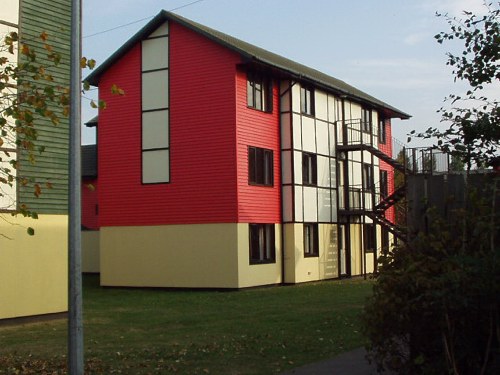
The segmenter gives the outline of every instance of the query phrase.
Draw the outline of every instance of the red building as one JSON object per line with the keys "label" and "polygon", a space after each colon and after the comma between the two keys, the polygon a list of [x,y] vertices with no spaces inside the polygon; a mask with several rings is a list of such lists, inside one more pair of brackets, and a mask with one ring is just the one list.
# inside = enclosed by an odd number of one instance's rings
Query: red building
{"label": "red building", "polygon": [[[100,99],[107,102],[107,109],[100,111],[97,129],[98,149],[98,212],[100,232],[101,281],[102,285],[236,288],[258,285],[326,279],[370,271],[366,254],[356,251],[362,245],[352,239],[365,221],[379,225],[364,213],[342,212],[340,202],[347,186],[338,172],[339,165],[346,163],[343,170],[363,180],[363,172],[351,163],[367,150],[344,149],[344,159],[340,160],[338,147],[351,119],[360,118],[362,110],[370,113],[368,126],[371,138],[378,142],[378,119],[383,118],[390,133],[390,117],[409,118],[406,114],[334,78],[174,14],[162,11],[88,77],[90,83],[99,87]],[[339,225],[342,221],[351,244],[341,251]],[[377,161],[370,161],[372,172],[388,168]],[[112,95],[110,88],[114,84],[124,90],[124,96]]]}

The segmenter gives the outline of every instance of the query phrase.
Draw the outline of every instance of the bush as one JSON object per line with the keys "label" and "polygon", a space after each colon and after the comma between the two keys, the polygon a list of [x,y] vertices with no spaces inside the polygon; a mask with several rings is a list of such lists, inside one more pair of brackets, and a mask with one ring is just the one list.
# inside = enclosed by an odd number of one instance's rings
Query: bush
{"label": "bush", "polygon": [[467,208],[455,211],[445,219],[438,217],[432,209],[428,211],[429,229],[427,233],[420,233],[408,243],[395,248],[393,252],[381,258],[380,272],[374,285],[374,294],[367,304],[363,316],[363,330],[369,341],[368,350],[370,359],[374,360],[380,370],[387,369],[406,374],[500,374],[500,328],[499,324],[500,268],[500,249],[496,241],[499,233],[499,215],[496,209],[498,176],[487,191],[483,189],[483,198],[479,198],[477,192],[469,194]]}

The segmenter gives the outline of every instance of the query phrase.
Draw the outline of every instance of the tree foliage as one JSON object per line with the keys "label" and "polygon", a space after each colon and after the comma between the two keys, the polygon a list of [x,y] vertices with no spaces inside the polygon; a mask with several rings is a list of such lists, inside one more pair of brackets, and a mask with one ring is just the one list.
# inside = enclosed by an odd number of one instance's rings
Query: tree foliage
{"label": "tree foliage", "polygon": [[[48,120],[55,126],[59,125],[62,117],[68,116],[69,110],[69,88],[57,84],[53,72],[61,62],[61,56],[49,41],[49,35],[43,31],[37,40],[25,40],[21,42],[16,32],[8,33],[0,44],[0,201],[4,203],[0,209],[7,209],[14,215],[21,214],[26,217],[37,218],[37,213],[24,204],[13,199],[7,203],[10,196],[14,194],[17,186],[31,189],[35,196],[39,197],[44,189],[52,188],[51,182],[47,181],[42,185],[31,176],[23,176],[21,160],[25,160],[33,165],[36,161],[37,155],[43,152],[45,148],[37,144],[38,135],[37,124],[42,118]],[[92,68],[95,64],[94,60],[82,59],[82,66]],[[33,228],[27,228],[28,235],[34,234]],[[20,152],[26,157],[19,158]]]}
{"label": "tree foliage", "polygon": [[434,214],[432,208],[428,213],[429,233],[421,233],[409,244],[403,245],[381,258],[380,273],[375,284],[373,296],[367,305],[363,317],[364,332],[370,340],[369,349],[372,358],[380,368],[389,369],[405,374],[496,374],[500,369],[499,305],[500,285],[500,250],[496,244],[499,228],[499,215],[494,202],[499,200],[497,188],[493,188],[488,199],[480,199],[476,193],[472,200],[474,204],[466,211],[461,209],[454,212],[446,220]]}
{"label": "tree foliage", "polygon": [[460,54],[448,53],[447,65],[452,67],[455,80],[466,82],[470,88],[462,95],[450,94],[446,101],[451,104],[450,108],[442,107],[439,111],[442,116],[442,122],[450,126],[444,130],[431,127],[424,132],[416,135],[420,137],[437,139],[437,147],[442,151],[459,157],[466,162],[469,170],[473,163],[480,164],[489,163],[499,156],[500,142],[500,110],[498,106],[498,97],[488,97],[486,88],[498,87],[500,80],[500,26],[499,22],[500,10],[500,2],[485,4],[487,14],[480,16],[464,10],[464,19],[449,16],[445,14],[436,14],[445,19],[449,25],[450,31],[439,32],[435,37],[439,44],[454,40],[463,43],[463,50]]}

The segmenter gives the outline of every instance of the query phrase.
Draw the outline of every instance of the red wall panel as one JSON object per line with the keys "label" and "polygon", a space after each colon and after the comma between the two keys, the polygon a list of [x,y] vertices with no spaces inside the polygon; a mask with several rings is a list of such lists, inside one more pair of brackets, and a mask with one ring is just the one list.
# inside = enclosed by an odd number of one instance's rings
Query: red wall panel
{"label": "red wall panel", "polygon": [[[100,225],[104,226],[149,225],[185,223],[237,222],[237,203],[235,79],[236,67],[240,60],[238,55],[179,25],[170,22],[170,184],[145,185],[141,184],[141,51],[139,43],[102,76],[99,86],[101,98],[107,102],[107,109],[100,112],[98,132]],[[109,88],[114,83],[126,91],[124,96],[111,96]]]}
{"label": "red wall panel", "polygon": [[[392,131],[391,124],[390,120],[385,120],[386,138],[386,143],[384,144],[379,143],[379,149],[387,155],[393,157],[392,142]],[[381,160],[380,161],[380,170],[384,170],[388,172],[388,194],[390,195],[394,190],[394,169],[392,166]],[[395,221],[395,217],[394,206],[385,211],[385,217],[389,220],[394,223]]]}
{"label": "red wall panel", "polygon": [[[239,69],[236,76],[237,137],[238,197],[238,222],[277,223],[281,222],[280,179],[280,156],[279,101],[278,82],[273,83],[273,110],[271,114],[247,107],[247,73]],[[248,145],[273,150],[274,164],[273,168],[274,176],[274,187],[248,185]]]}
{"label": "red wall panel", "polygon": [[84,178],[82,179],[81,196],[81,225],[87,228],[95,230],[99,229],[98,216],[98,204],[97,179]]}

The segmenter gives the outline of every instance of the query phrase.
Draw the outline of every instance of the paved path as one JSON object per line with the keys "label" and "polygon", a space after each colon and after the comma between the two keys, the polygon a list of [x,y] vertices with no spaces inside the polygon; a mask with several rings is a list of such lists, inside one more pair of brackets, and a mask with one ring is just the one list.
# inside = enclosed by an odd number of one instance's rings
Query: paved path
{"label": "paved path", "polygon": [[369,364],[365,357],[366,353],[365,348],[359,348],[340,355],[334,358],[296,368],[282,374],[283,375],[361,375],[373,375],[377,374],[375,365]]}

